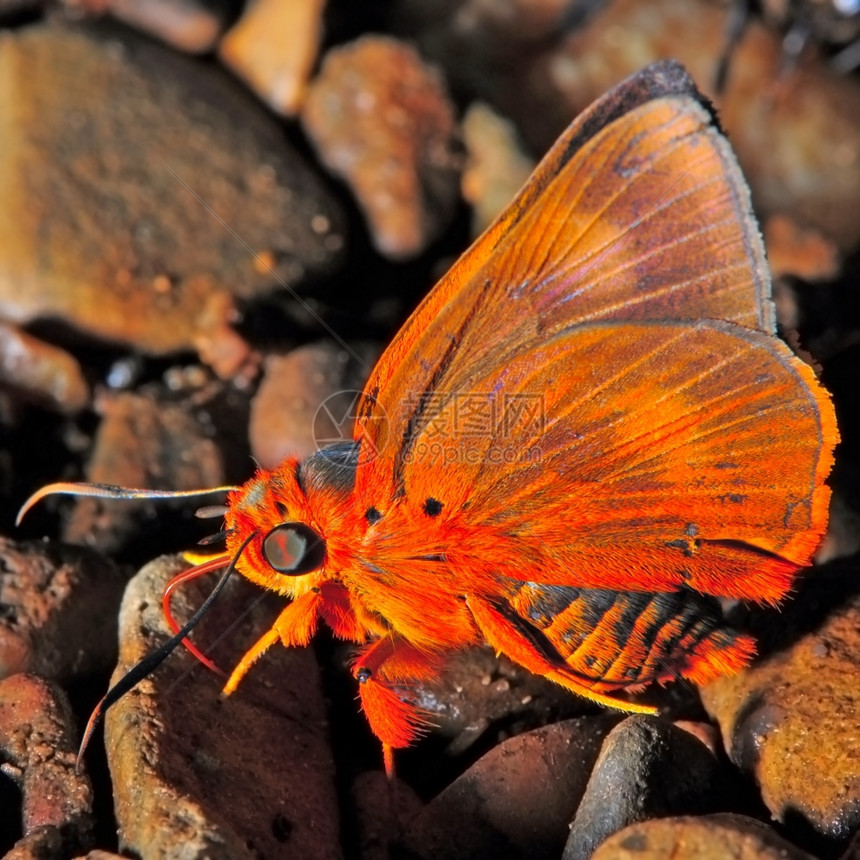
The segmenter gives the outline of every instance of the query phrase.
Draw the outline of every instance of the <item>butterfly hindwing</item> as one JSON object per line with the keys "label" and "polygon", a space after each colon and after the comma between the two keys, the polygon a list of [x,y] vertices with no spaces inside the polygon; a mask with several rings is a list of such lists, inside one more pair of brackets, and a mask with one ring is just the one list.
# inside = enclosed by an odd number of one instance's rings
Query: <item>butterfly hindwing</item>
{"label": "butterfly hindwing", "polygon": [[703,681],[725,670],[724,663],[738,659],[744,663],[753,646],[749,638],[738,633],[725,624],[720,606],[715,599],[686,590],[669,593],[626,592],[508,581],[505,590],[509,616],[518,619],[520,630],[531,629],[530,637],[540,637],[545,641],[544,650],[558,655],[571,675],[589,689],[603,694],[684,676]]}
{"label": "butterfly hindwing", "polygon": [[795,570],[808,562],[825,526],[829,490],[822,481],[830,469],[836,432],[832,406],[810,370],[777,338],[729,323],[706,321],[698,323],[595,323],[577,326],[522,351],[503,367],[469,377],[464,390],[433,399],[423,427],[405,449],[403,489],[406,500],[439,499],[449,511],[461,510],[462,527],[451,552],[466,564],[487,565],[512,578],[617,590],[666,591],[688,588],[706,594],[775,601],[787,591]]}

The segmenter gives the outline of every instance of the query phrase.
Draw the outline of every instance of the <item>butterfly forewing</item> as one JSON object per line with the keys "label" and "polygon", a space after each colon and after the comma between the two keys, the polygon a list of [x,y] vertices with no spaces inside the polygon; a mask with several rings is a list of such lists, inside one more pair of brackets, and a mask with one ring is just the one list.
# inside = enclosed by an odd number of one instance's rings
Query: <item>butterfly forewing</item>
{"label": "butterfly forewing", "polygon": [[770,332],[774,329],[768,277],[760,238],[750,211],[748,192],[730,150],[688,77],[676,64],[658,64],[622,85],[578,119],[554,146],[512,205],[458,262],[413,315],[383,355],[368,382],[355,436],[373,452],[373,470],[358,474],[357,488],[361,496],[385,488],[394,495],[402,489],[403,443],[423,425],[426,402],[422,395],[461,389],[475,369],[485,377],[521,347],[580,322],[602,319],[722,319]]}

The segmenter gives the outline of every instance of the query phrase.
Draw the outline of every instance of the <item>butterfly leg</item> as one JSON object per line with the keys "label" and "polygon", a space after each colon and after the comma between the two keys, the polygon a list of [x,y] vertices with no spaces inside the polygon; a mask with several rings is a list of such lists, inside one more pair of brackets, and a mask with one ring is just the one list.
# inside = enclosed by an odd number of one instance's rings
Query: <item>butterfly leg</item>
{"label": "butterfly leg", "polygon": [[566,665],[562,657],[555,652],[550,642],[544,638],[539,630],[519,625],[491,603],[470,595],[466,601],[478,628],[485,639],[495,650],[506,655],[535,674],[539,674],[577,694],[602,705],[630,712],[653,714],[657,712],[655,708],[616,699],[595,690],[587,678],[571,671]]}
{"label": "butterfly leg", "polygon": [[434,677],[442,660],[439,654],[420,650],[398,636],[389,634],[375,641],[359,654],[353,665],[353,675],[358,680],[361,705],[372,730],[382,743],[386,774],[391,778],[394,774],[393,750],[409,746],[417,737],[426,721],[417,707],[395,690],[396,686]]}
{"label": "butterfly leg", "polygon": [[287,605],[270,628],[243,656],[232,672],[223,689],[223,695],[231,695],[241,681],[257,660],[279,641],[286,647],[299,647],[307,645],[315,632],[318,621],[321,599],[319,592],[311,591],[297,598]]}

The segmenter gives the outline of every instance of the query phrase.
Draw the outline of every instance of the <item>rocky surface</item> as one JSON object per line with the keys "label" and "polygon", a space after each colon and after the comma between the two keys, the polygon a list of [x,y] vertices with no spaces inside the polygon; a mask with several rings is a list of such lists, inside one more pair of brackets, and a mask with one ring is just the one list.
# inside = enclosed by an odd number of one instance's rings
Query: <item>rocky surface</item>
{"label": "rocky surface", "polygon": [[857,682],[860,663],[860,582],[857,565],[851,559],[812,571],[796,601],[786,606],[778,623],[760,637],[762,657],[752,668],[733,677],[720,679],[703,690],[703,702],[722,730],[724,745],[732,761],[757,779],[764,801],[775,820],[802,830],[811,830],[837,843],[849,837],[860,825],[860,748],[851,740],[860,736],[860,686]]}
{"label": "rocky surface", "polygon": [[111,561],[97,552],[78,546],[38,542],[18,542],[0,536],[0,678],[23,672],[33,673],[63,683],[77,681],[108,668],[116,654],[116,613],[125,583],[125,577]]}
{"label": "rocky surface", "polygon": [[615,727],[606,738],[572,822],[562,860],[588,860],[600,844],[613,834],[632,823],[673,815],[711,812],[722,808],[728,801],[727,788],[716,757],[704,744],[689,733],[655,717],[634,715]]}
{"label": "rocky surface", "polygon": [[[121,848],[144,857],[202,856],[235,860],[265,856],[339,857],[339,829],[331,753],[327,741],[327,722],[318,672],[310,650],[289,651],[279,646],[254,668],[236,693],[226,699],[218,698],[224,680],[206,670],[181,649],[106,714],[105,739],[115,798]],[[120,657],[113,683],[169,637],[161,612],[161,593],[167,580],[188,566],[176,559],[165,558],[148,565],[129,583],[120,614]],[[273,621],[271,605],[254,612],[254,590],[238,582],[195,632],[194,642],[213,644],[211,657],[228,671]],[[172,602],[174,615],[184,621],[213,585],[196,582],[179,591]]]}
{"label": "rocky surface", "polygon": [[[860,843],[858,576],[854,555],[860,547],[860,316],[857,312],[860,76],[833,71],[844,41],[815,29],[800,55],[783,53],[784,17],[752,18],[734,50],[726,51],[726,5],[698,0],[610,0],[596,5],[554,0],[399,1],[393,4],[90,0],[0,2],[0,422],[0,529],[8,537],[0,548],[0,660],[8,677],[0,690],[0,856],[23,858],[292,857],[353,860],[591,856],[856,860]],[[217,508],[200,524],[193,509],[222,503],[219,496],[177,503],[47,499],[13,532],[14,513],[34,490],[51,481],[80,479],[170,489],[244,482],[255,467],[343,435],[341,412],[315,423],[329,395],[359,388],[377,350],[500,207],[575,113],[625,75],[658,56],[678,56],[714,99],[749,179],[775,272],[777,313],[784,338],[817,370],[835,399],[841,434],[830,527],[818,560],[778,610],[725,607],[758,641],[759,658],[747,671],[698,691],[683,682],[642,693],[661,710],[660,720],[603,712],[482,648],[457,654],[442,674],[410,689],[430,723],[421,742],[395,756],[397,781],[389,785],[356,699],[351,646],[320,633],[308,649],[271,648],[229,700],[218,697],[222,682],[181,648],[112,709],[86,752],[84,777],[73,774],[74,747],[94,703],[107,689],[123,582],[143,563],[221,529]],[[272,597],[245,616],[260,594],[236,580],[191,638],[229,671],[284,603]],[[172,556],[143,571],[126,595],[119,673],[165,640],[161,586],[186,564]],[[179,588],[171,610],[182,621],[200,604],[215,578],[208,576]],[[59,536],[91,546],[86,552],[54,542]]]}
{"label": "rocky surface", "polygon": [[[32,674],[15,674],[0,680],[0,751],[3,777],[13,783],[20,794],[20,818],[14,844],[5,856],[17,860],[29,857],[56,857],[87,849],[93,841],[92,790],[87,776],[75,773],[75,734],[70,704],[65,694],[56,684]],[[16,805],[8,804],[4,818],[4,832],[11,823],[9,813]]]}
{"label": "rocky surface", "polygon": [[407,259],[421,253],[450,221],[456,200],[459,166],[455,150],[455,119],[442,79],[408,46],[387,38],[367,36],[354,43],[328,52],[319,75],[312,83],[302,115],[303,124],[323,163],[349,183],[366,215],[372,238],[379,251],[395,260]]}
{"label": "rocky surface", "polygon": [[[5,108],[0,114],[0,176],[6,201],[0,213],[0,314],[16,322],[58,318],[92,336],[155,354],[197,347],[231,322],[237,300],[296,286],[310,275],[318,277],[336,267],[344,244],[339,210],[307,164],[287,143],[276,124],[224,75],[149,43],[110,31],[38,25],[4,33],[0,42],[0,90]],[[276,264],[260,272],[255,256],[266,253]]]}

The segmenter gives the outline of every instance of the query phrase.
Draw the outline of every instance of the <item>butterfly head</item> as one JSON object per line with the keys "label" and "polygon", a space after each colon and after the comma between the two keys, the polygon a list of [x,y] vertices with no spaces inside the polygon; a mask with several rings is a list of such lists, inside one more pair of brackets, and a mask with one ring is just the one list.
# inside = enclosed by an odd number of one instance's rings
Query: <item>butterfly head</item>
{"label": "butterfly head", "polygon": [[260,470],[250,481],[230,494],[226,519],[228,534],[228,554],[233,555],[249,537],[253,535],[237,564],[238,571],[255,583],[284,595],[294,597],[306,592],[320,582],[326,561],[326,543],[298,480],[299,461],[289,458],[273,471]]}

